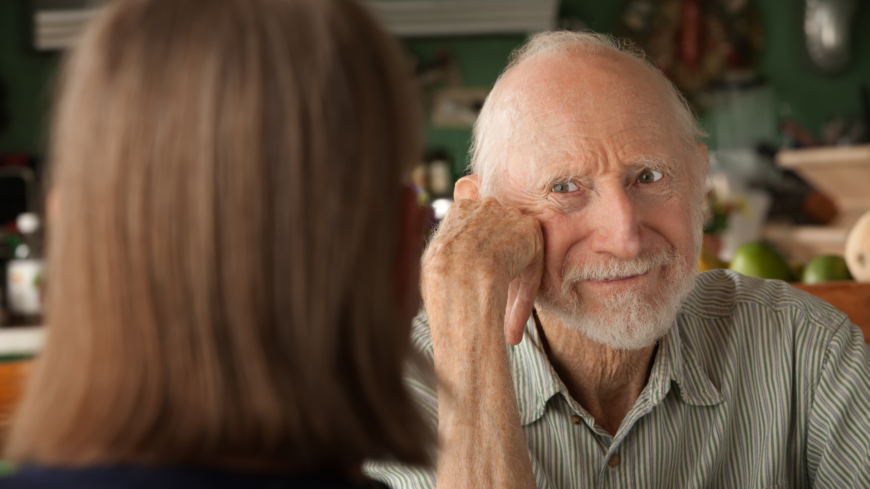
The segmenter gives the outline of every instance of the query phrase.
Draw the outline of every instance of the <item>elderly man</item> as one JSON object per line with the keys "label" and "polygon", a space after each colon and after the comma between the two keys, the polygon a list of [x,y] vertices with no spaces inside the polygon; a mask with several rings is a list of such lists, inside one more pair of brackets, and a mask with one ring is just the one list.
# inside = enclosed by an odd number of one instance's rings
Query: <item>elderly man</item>
{"label": "elderly man", "polygon": [[457,200],[424,256],[422,285],[426,311],[415,323],[414,338],[419,349],[434,361],[438,384],[421,376],[410,379],[424,407],[438,423],[439,445],[436,472],[388,465],[369,465],[369,473],[393,487],[434,487],[461,488],[702,487],[870,487],[870,353],[859,330],[835,309],[781,282],[756,280],[720,270],[694,277],[701,235],[706,148],[696,141],[701,134],[678,92],[656,69],[604,36],[572,33],[539,34],[521,49],[495,86],[475,129],[473,174],[457,183]]}

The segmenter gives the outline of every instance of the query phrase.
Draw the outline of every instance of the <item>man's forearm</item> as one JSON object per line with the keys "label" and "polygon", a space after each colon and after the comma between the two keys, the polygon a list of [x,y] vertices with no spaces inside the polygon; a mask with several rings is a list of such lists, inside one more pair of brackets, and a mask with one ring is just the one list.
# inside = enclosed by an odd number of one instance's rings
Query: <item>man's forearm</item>
{"label": "man's forearm", "polygon": [[472,306],[445,307],[429,313],[430,324],[437,321],[436,331],[444,331],[451,327],[462,327],[462,334],[435,338],[435,367],[439,380],[438,396],[439,442],[437,465],[437,485],[441,488],[533,488],[535,485],[524,435],[522,431],[503,333],[504,306],[498,307],[488,297],[478,301],[468,301],[467,297],[461,302]]}
{"label": "man's forearm", "polygon": [[[461,182],[456,185],[460,197],[442,222],[423,257],[422,290],[432,335],[435,369],[439,379],[438,396],[439,443],[436,478],[439,488],[535,488],[535,482],[521,425],[506,349],[505,312],[512,281],[519,276],[525,285],[520,295],[513,294],[518,303],[529,305],[534,299],[543,269],[543,236],[538,221],[489,197],[480,201],[462,199]],[[521,340],[522,332],[512,330],[518,320],[510,323],[509,341]],[[510,314],[516,318],[531,313],[529,309]]]}

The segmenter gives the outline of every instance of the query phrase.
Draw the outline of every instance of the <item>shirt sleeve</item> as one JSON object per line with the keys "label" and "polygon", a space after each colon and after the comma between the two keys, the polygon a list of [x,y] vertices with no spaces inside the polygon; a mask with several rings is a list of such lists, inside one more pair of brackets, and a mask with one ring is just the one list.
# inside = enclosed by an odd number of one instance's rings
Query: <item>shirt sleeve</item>
{"label": "shirt sleeve", "polygon": [[[432,373],[434,353],[428,322],[425,312],[421,312],[415,319],[412,327],[411,338],[412,343],[420,358],[416,361],[409,362],[406,378],[406,384],[418,402],[419,407],[424,417],[431,422],[433,429],[437,429],[437,387],[434,374]],[[364,471],[367,476],[383,483],[393,489],[434,489],[436,485],[435,468],[412,467],[394,462],[378,461],[369,461],[364,464]]]}
{"label": "shirt sleeve", "polygon": [[833,334],[826,350],[821,371],[809,415],[807,449],[807,463],[810,479],[815,487],[833,488],[854,487],[870,487],[870,347],[866,344],[861,330],[847,320]]}

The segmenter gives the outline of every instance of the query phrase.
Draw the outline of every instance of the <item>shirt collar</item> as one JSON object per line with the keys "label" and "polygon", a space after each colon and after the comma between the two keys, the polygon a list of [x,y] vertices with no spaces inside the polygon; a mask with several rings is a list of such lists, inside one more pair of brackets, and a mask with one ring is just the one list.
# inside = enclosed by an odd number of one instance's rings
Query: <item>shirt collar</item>
{"label": "shirt collar", "polygon": [[681,398],[685,403],[698,406],[710,406],[718,404],[724,400],[719,390],[713,383],[697,356],[704,354],[699,351],[700,346],[684,341],[681,333],[684,323],[680,320],[681,314],[675,324],[660,344],[665,348],[660,348],[660,354],[666,354],[670,361],[671,367],[670,378],[678,384]]}
{"label": "shirt collar", "polygon": [[[650,376],[650,401],[657,405],[667,395],[670,384],[666,379],[677,383],[681,400],[687,404],[698,406],[711,406],[723,401],[722,395],[699,364],[694,354],[695,348],[682,342],[680,331],[681,325],[679,319],[664,338],[660,341]],[[544,413],[547,403],[555,394],[562,393],[569,398],[567,390],[547,358],[533,316],[526,324],[524,340],[518,345],[508,347],[512,374],[516,391],[521,422],[525,426],[539,419]]]}
{"label": "shirt collar", "polygon": [[543,415],[547,402],[556,394],[563,392],[567,395],[567,390],[549,361],[542,345],[533,316],[527,321],[524,338],[519,345],[508,347],[512,374],[516,391],[521,422],[523,426],[527,425],[537,420]]}

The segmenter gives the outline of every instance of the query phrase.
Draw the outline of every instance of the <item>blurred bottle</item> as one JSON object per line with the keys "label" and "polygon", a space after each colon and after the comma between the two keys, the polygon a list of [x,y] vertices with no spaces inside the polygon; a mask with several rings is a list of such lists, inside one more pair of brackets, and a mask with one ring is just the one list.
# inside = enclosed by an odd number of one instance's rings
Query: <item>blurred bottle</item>
{"label": "blurred bottle", "polygon": [[41,324],[43,312],[43,289],[44,267],[42,231],[41,221],[38,215],[34,213],[23,213],[18,216],[16,223],[18,230],[22,236],[22,240],[15,249],[14,258],[8,262],[6,285],[8,314],[10,323],[17,325],[32,325]]}
{"label": "blurred bottle", "polygon": [[445,158],[437,158],[429,162],[429,169],[428,173],[429,179],[429,188],[433,196],[438,197],[448,197],[452,195],[453,185],[450,165]]}

